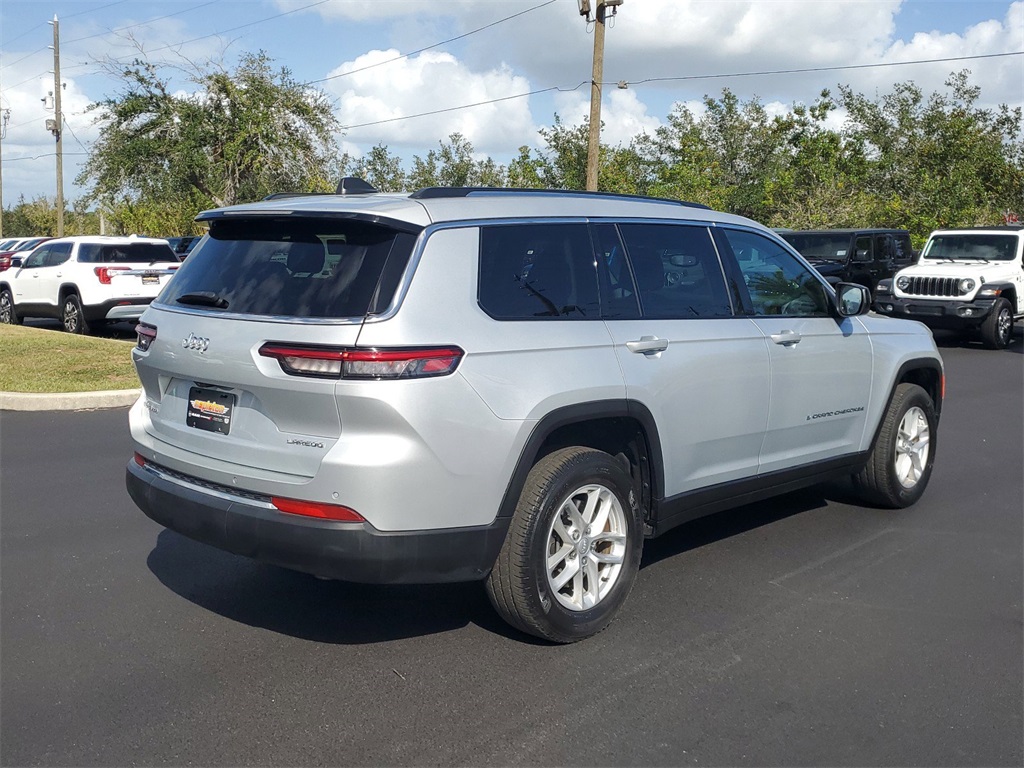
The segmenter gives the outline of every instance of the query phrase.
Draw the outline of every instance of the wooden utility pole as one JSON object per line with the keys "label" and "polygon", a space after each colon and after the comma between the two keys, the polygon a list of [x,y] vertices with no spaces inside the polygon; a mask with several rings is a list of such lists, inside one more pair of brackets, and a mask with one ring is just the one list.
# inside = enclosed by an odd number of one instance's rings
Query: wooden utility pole
{"label": "wooden utility pole", "polygon": [[[587,191],[597,191],[599,162],[601,115],[601,104],[605,31],[606,27],[606,10],[610,7],[614,9],[611,13],[616,14],[616,7],[622,4],[623,0],[595,0],[596,6],[594,13],[594,42],[591,97],[587,162],[586,187]],[[581,15],[585,17],[590,22],[590,0],[578,0]]]}
{"label": "wooden utility pole", "polygon": [[53,131],[56,138],[56,200],[57,226],[56,237],[63,237],[64,231],[63,161],[62,143],[63,121],[61,102],[61,91],[59,41],[59,23],[56,13],[52,22],[53,30],[55,127]]}

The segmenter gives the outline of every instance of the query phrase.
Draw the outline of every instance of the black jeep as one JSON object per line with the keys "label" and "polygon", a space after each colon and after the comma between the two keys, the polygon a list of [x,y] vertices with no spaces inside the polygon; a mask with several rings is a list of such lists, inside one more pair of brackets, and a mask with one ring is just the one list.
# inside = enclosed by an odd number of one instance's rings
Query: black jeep
{"label": "black jeep", "polygon": [[851,282],[863,285],[873,292],[879,280],[891,277],[898,270],[912,263],[914,256],[908,231],[895,229],[830,229],[826,230],[801,230],[779,232],[780,236],[804,256],[817,271],[831,283]]}

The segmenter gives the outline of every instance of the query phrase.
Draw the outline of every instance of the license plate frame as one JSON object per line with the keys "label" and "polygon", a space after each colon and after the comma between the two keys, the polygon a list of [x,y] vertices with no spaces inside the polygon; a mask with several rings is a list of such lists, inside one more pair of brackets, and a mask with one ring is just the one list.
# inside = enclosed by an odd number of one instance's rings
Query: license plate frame
{"label": "license plate frame", "polygon": [[237,401],[236,394],[206,387],[192,386],[189,390],[189,396],[186,405],[186,422],[187,426],[206,431],[229,435],[231,422]]}

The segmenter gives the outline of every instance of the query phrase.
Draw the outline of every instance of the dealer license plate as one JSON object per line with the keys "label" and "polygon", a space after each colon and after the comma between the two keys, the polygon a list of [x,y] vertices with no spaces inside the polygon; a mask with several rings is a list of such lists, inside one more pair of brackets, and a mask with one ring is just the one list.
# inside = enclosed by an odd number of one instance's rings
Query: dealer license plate
{"label": "dealer license plate", "polygon": [[190,387],[186,415],[186,422],[188,426],[225,435],[229,433],[232,416],[236,402],[236,398],[234,394],[212,389],[199,387]]}

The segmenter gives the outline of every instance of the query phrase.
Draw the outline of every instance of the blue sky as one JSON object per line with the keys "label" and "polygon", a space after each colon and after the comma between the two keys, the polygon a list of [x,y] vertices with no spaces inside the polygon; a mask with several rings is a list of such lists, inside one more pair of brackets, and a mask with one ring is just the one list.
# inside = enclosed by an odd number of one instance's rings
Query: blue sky
{"label": "blue sky", "polygon": [[[181,69],[213,59],[230,68],[242,53],[263,50],[302,82],[315,81],[332,99],[341,125],[350,127],[339,137],[345,150],[357,156],[382,142],[404,158],[424,154],[453,132],[463,133],[480,152],[506,163],[521,145],[540,146],[537,129],[551,124],[556,111],[567,124],[580,123],[588,110],[592,32],[577,13],[576,0],[71,0],[1,0],[0,11],[0,107],[11,111],[2,145],[3,201],[9,207],[18,196],[54,195],[53,141],[43,124],[53,114],[42,100],[53,88],[52,17],[59,17],[65,136],[65,195],[72,200],[85,192],[73,184],[80,163],[99,130],[86,110],[90,103],[116,93],[118,85],[100,62],[144,57],[162,67],[177,89],[192,89]],[[1024,98],[1024,55],[927,64],[896,64],[1024,51],[1024,2],[940,0],[625,0],[607,33],[604,82],[628,81],[629,88],[606,87],[603,105],[604,139],[614,144],[662,124],[676,101],[698,106],[702,94],[718,95],[726,86],[744,98],[756,96],[776,111],[814,100],[820,90],[844,83],[870,95],[886,93],[895,82],[913,79],[929,91],[939,89],[951,71],[970,69],[986,103],[1020,105]],[[819,69],[884,63],[883,67],[791,74],[707,77],[788,69]],[[419,117],[423,113],[498,99],[503,101]],[[526,97],[520,95],[549,88],[561,88]]]}

